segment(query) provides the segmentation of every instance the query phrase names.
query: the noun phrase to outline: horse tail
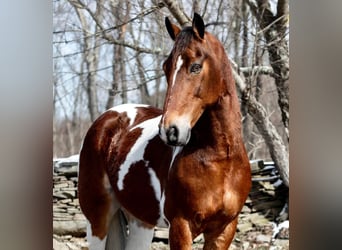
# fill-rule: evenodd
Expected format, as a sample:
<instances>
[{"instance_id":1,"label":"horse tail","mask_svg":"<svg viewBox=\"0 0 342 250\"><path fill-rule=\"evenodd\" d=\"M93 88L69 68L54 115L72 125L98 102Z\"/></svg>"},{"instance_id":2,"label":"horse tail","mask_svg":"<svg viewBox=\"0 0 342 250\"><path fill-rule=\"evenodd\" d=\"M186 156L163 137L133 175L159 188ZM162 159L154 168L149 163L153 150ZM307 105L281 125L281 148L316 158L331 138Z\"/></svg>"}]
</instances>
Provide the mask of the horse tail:
<instances>
[{"instance_id":1,"label":"horse tail","mask_svg":"<svg viewBox=\"0 0 342 250\"><path fill-rule=\"evenodd\" d=\"M121 209L117 209L112 218L109 225L106 243L106 250L124 250L126 245L127 235L127 222L125 217Z\"/></svg>"}]
</instances>

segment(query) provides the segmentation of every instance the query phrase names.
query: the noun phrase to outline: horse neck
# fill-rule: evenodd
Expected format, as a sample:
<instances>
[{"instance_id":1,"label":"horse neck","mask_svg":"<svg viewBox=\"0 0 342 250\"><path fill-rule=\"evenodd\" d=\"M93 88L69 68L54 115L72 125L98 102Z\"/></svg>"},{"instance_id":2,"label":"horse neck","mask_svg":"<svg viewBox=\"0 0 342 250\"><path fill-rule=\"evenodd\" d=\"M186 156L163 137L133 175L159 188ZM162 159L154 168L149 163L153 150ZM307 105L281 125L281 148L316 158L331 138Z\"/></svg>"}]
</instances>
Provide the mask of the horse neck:
<instances>
[{"instance_id":1,"label":"horse neck","mask_svg":"<svg viewBox=\"0 0 342 250\"><path fill-rule=\"evenodd\" d=\"M236 96L227 95L220 98L219 102L213 107L208 110L209 114L212 132L214 134L218 144L228 144L231 146L236 144L236 140L241 140L241 119L240 110Z\"/></svg>"},{"instance_id":2,"label":"horse neck","mask_svg":"<svg viewBox=\"0 0 342 250\"><path fill-rule=\"evenodd\" d=\"M229 66L223 71L224 73L222 79L223 86L225 86L224 90L218 100L215 104L207 108L198 123L198 128L202 129L202 137L204 132L208 136L205 138L210 145L217 152L224 151L225 154L229 147L229 155L237 153L241 153L241 143L242 139L241 128L241 118L239 102L236 94L235 83L232 78L232 75Z\"/></svg>"}]
</instances>

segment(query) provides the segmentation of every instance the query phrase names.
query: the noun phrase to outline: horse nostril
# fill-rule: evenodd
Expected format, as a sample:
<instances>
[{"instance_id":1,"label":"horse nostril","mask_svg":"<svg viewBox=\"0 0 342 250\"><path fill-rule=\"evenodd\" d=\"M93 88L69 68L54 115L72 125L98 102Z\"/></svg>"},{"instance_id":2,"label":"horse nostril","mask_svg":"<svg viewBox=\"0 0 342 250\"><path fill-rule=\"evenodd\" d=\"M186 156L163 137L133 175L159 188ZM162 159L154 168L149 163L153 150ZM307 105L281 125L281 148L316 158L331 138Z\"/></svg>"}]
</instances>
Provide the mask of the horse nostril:
<instances>
[{"instance_id":1,"label":"horse nostril","mask_svg":"<svg viewBox=\"0 0 342 250\"><path fill-rule=\"evenodd\" d=\"M178 140L178 136L179 132L177 127L175 126L170 126L170 127L167 131L166 133L168 141L171 144L175 144Z\"/></svg>"}]
</instances>

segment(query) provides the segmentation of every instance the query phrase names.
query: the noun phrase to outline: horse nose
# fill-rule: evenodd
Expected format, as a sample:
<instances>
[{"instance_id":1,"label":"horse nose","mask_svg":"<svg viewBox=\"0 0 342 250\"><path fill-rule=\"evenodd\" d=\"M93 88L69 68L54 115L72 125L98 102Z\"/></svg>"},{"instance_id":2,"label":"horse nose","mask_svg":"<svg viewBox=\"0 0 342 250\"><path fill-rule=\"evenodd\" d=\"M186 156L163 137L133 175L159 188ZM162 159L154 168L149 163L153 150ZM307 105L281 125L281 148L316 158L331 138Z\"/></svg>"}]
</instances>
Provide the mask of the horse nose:
<instances>
[{"instance_id":1,"label":"horse nose","mask_svg":"<svg viewBox=\"0 0 342 250\"><path fill-rule=\"evenodd\" d=\"M190 139L191 133L191 129L188 123L181 123L177 122L179 123L171 123L170 125L160 124L159 125L159 135L162 140L167 144L171 146L183 146L187 144Z\"/></svg>"},{"instance_id":2,"label":"horse nose","mask_svg":"<svg viewBox=\"0 0 342 250\"><path fill-rule=\"evenodd\" d=\"M174 146L178 144L178 140L179 132L178 128L174 125L171 126L166 130L167 142L169 145L173 145Z\"/></svg>"}]
</instances>

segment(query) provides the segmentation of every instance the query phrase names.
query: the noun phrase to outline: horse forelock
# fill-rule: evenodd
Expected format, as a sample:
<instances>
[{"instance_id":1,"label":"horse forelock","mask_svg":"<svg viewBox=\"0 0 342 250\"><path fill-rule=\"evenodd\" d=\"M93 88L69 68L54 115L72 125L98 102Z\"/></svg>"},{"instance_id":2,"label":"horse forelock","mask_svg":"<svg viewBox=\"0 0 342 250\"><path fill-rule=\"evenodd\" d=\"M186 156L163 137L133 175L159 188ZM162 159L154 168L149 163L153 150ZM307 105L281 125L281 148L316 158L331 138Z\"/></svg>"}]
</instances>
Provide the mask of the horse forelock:
<instances>
[{"instance_id":1,"label":"horse forelock","mask_svg":"<svg viewBox=\"0 0 342 250\"><path fill-rule=\"evenodd\" d=\"M191 27L185 27L176 38L172 52L173 56L173 57L177 58L178 56L182 54L189 45L194 36L194 35L193 31Z\"/></svg>"}]
</instances>

